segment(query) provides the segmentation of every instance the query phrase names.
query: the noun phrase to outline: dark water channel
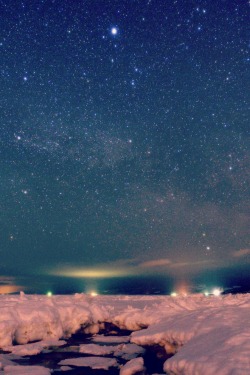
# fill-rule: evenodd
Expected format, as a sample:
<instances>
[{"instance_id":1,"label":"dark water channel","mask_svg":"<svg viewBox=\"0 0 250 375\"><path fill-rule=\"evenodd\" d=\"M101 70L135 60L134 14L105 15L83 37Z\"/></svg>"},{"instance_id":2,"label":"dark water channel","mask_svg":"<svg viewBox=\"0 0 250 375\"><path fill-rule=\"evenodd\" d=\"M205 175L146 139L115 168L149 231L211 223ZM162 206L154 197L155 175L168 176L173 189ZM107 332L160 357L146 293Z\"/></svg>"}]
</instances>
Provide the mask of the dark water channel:
<instances>
[{"instance_id":1,"label":"dark water channel","mask_svg":"<svg viewBox=\"0 0 250 375\"><path fill-rule=\"evenodd\" d=\"M53 374L82 375L119 375L119 368L112 367L107 370L96 370L86 367L75 367L72 365L68 365L71 369L66 371L61 369L61 365L57 365L61 360L82 357L89 357L92 355L80 353L77 351L78 346L82 344L89 344L93 342L90 339L94 336L78 332L67 340L67 344L60 347L54 347L48 350L47 349L36 355L30 356L23 356L22 358L13 360L13 361L20 365L32 366L33 365L38 365L49 368L54 370ZM145 352L142 356L144 360L144 364L146 371L142 374L144 375L148 375L156 373L163 373L163 363L172 355L167 355L164 350L164 349L158 346L151 347L145 347ZM132 332L130 331L120 330L112 325L107 324L105 330L98 332L108 337L129 336ZM116 358L119 365L123 365L128 361L121 358ZM96 342L99 346L106 345L116 345L116 343ZM103 358L115 358L111 355L104 355ZM137 374L141 375L142 373Z\"/></svg>"}]
</instances>

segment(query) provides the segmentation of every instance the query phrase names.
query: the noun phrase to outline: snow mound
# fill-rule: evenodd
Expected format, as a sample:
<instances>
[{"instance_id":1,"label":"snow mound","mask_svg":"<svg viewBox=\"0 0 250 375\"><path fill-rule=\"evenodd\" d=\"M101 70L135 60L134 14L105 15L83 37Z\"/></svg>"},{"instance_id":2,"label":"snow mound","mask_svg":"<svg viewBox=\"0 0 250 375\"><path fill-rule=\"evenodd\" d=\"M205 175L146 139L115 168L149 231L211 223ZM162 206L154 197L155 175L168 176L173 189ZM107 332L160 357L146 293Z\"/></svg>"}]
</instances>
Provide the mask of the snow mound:
<instances>
[{"instance_id":1,"label":"snow mound","mask_svg":"<svg viewBox=\"0 0 250 375\"><path fill-rule=\"evenodd\" d=\"M197 310L193 311L178 312L173 316L165 317L159 322L142 331L133 333L131 341L141 345L151 345L158 344L165 347L167 353L178 353L164 363L164 371L173 374L201 374L212 375L216 374L225 375L233 374L242 375L250 373L250 360L249 356L250 348L250 329L249 320L250 302L248 298L242 297L241 303L233 304L233 300L227 301L230 297L224 299L219 299L221 303L218 306L218 299L215 304L208 307L201 304Z\"/></svg>"},{"instance_id":2,"label":"snow mound","mask_svg":"<svg viewBox=\"0 0 250 375\"><path fill-rule=\"evenodd\" d=\"M33 341L53 339L57 340L63 337L68 337L80 329L94 325L94 333L98 332L98 321L104 321L108 316L107 311L101 306L97 306L84 295L78 295L77 297L67 296L62 297L58 296L49 297L43 296L26 296L23 294L20 296L0 296L0 348L11 346L14 341L19 344L26 344Z\"/></svg>"}]
</instances>

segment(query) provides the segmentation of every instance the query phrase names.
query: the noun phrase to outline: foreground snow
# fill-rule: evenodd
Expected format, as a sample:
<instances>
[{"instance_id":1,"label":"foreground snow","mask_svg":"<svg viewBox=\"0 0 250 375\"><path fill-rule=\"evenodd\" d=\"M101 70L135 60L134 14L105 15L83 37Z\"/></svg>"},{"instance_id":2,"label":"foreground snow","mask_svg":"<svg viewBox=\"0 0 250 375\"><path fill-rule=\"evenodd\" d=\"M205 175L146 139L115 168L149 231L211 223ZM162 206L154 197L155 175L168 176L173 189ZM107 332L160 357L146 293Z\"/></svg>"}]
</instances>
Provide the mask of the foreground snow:
<instances>
[{"instance_id":1,"label":"foreground snow","mask_svg":"<svg viewBox=\"0 0 250 375\"><path fill-rule=\"evenodd\" d=\"M51 346L63 345L63 341L57 341L68 337L79 329L89 333L97 334L105 322L110 322L121 328L135 331L130 338L126 337L124 342L130 339L131 343L144 346L157 344L163 346L168 353L176 353L173 357L167 360L164 365L164 371L169 374L194 375L198 374L209 375L245 375L250 374L250 294L242 295L229 295L217 297L211 296L194 295L185 297L141 296L126 297L112 296L101 296L93 297L81 294L73 296L56 296L52 297L38 296L26 296L22 292L20 296L0 296L0 347L14 354L23 355L31 355ZM108 352L114 356L121 357L129 361L121 368L120 373L126 375L134 374L137 368L143 368L143 358L133 358L142 355L143 351L138 346L129 344L118 346L119 342L100 335L95 335L93 342L114 345L98 347L97 343L79 347L80 352L103 355ZM7 374L50 374L49 369L39 367L36 372L26 365L26 370L9 363L4 354L0 358L0 373ZM74 366L97 366L103 364L106 368L117 365L115 359L108 361L102 357L92 357L76 358ZM61 365L74 365L70 362L63 360ZM19 346L12 346L13 343L22 344ZM38 340L42 342L28 344Z\"/></svg>"}]
</instances>

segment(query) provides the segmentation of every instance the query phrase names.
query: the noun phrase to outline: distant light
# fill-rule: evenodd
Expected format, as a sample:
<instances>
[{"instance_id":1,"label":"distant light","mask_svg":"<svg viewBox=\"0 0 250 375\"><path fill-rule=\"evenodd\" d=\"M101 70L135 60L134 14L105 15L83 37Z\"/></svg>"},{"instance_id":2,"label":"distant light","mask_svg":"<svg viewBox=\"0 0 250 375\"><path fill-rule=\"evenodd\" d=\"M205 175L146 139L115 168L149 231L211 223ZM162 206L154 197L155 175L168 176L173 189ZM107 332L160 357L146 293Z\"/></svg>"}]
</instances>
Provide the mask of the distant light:
<instances>
[{"instance_id":1,"label":"distant light","mask_svg":"<svg viewBox=\"0 0 250 375\"><path fill-rule=\"evenodd\" d=\"M90 293L91 296L94 297L98 296L98 293L93 291L93 292Z\"/></svg>"},{"instance_id":2,"label":"distant light","mask_svg":"<svg viewBox=\"0 0 250 375\"><path fill-rule=\"evenodd\" d=\"M207 296L209 296L209 292L208 291L204 291L204 295Z\"/></svg>"},{"instance_id":3,"label":"distant light","mask_svg":"<svg viewBox=\"0 0 250 375\"><path fill-rule=\"evenodd\" d=\"M118 31L119 30L115 27L114 26L111 30L111 34L113 35L117 35Z\"/></svg>"},{"instance_id":4,"label":"distant light","mask_svg":"<svg viewBox=\"0 0 250 375\"><path fill-rule=\"evenodd\" d=\"M49 297L50 297L54 294L50 291L48 291L46 295Z\"/></svg>"},{"instance_id":5,"label":"distant light","mask_svg":"<svg viewBox=\"0 0 250 375\"><path fill-rule=\"evenodd\" d=\"M176 297L177 295L177 293L176 292L172 292L171 295L172 297Z\"/></svg>"},{"instance_id":6,"label":"distant light","mask_svg":"<svg viewBox=\"0 0 250 375\"><path fill-rule=\"evenodd\" d=\"M222 291L222 290L218 288L214 288L216 289L213 289L212 294L215 296L220 296Z\"/></svg>"}]
</instances>

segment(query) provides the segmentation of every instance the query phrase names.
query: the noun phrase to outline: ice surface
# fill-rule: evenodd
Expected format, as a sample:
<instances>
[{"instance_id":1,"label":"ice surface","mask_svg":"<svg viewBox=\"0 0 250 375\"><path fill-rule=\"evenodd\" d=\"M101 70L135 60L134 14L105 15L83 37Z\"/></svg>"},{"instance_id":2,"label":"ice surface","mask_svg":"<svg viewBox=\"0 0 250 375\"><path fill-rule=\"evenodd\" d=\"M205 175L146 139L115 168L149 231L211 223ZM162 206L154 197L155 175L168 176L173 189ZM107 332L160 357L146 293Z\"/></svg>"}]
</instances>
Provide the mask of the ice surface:
<instances>
[{"instance_id":1,"label":"ice surface","mask_svg":"<svg viewBox=\"0 0 250 375\"><path fill-rule=\"evenodd\" d=\"M65 372L70 370L73 368L69 366L61 366L60 369L61 371L65 371Z\"/></svg>"},{"instance_id":2,"label":"ice surface","mask_svg":"<svg viewBox=\"0 0 250 375\"><path fill-rule=\"evenodd\" d=\"M81 346L80 344L79 351L80 353L89 354L100 356L104 355L108 355L112 354L116 349L117 351L118 346L108 346L104 345L102 346L95 344L82 344Z\"/></svg>"},{"instance_id":3,"label":"ice surface","mask_svg":"<svg viewBox=\"0 0 250 375\"><path fill-rule=\"evenodd\" d=\"M13 366L9 365L11 366L6 366L4 370L4 375L50 375L51 373L52 372L48 369L41 366Z\"/></svg>"},{"instance_id":4,"label":"ice surface","mask_svg":"<svg viewBox=\"0 0 250 375\"><path fill-rule=\"evenodd\" d=\"M135 344L124 344L114 345L116 346L111 345L107 346L108 345L87 344L82 344L79 348L79 352L81 353L95 355L99 356L104 355L112 355L115 357L120 357L126 360L129 360L135 358L139 355L143 354L145 351L145 349Z\"/></svg>"},{"instance_id":5,"label":"ice surface","mask_svg":"<svg viewBox=\"0 0 250 375\"><path fill-rule=\"evenodd\" d=\"M137 359L133 359L128 362L122 367L121 367L120 371L120 375L131 375L136 374L136 373L144 370L144 363L143 358L135 358Z\"/></svg>"},{"instance_id":6,"label":"ice surface","mask_svg":"<svg viewBox=\"0 0 250 375\"><path fill-rule=\"evenodd\" d=\"M132 348L131 344L143 345L161 345L165 350L176 354L165 362L163 370L174 375L194 375L198 374L207 375L250 375L250 325L249 321L250 311L250 294L227 295L218 297L197 295L171 297L167 296L99 296L92 298L83 294L72 296L27 296L23 294L19 296L13 295L0 295L0 348L10 348L12 352L21 355L34 353L44 347L44 341L51 340L58 340L68 337L79 330L94 332L98 332L105 322L111 323L122 329L129 329L138 330L130 336L125 337L96 335L93 339L94 343L106 344L107 348L101 349L96 347L95 350L110 350L109 346L113 347L113 356L121 357L127 354L127 360L136 355L141 355ZM8 358L1 354L0 360L3 371L13 371ZM96 361L98 357L92 357L88 361ZM49 370L41 368L37 371L46 371L46 375ZM13 342L21 345L12 347ZM78 358L79 362L87 358ZM130 345L123 345L131 340ZM30 342L40 340L37 344ZM98 359L103 362L104 358Z\"/></svg>"},{"instance_id":7,"label":"ice surface","mask_svg":"<svg viewBox=\"0 0 250 375\"><path fill-rule=\"evenodd\" d=\"M38 342L29 344L4 347L4 350L20 356L27 356L36 355L46 348L51 347L58 347L66 344L66 341L60 340L45 340Z\"/></svg>"},{"instance_id":8,"label":"ice surface","mask_svg":"<svg viewBox=\"0 0 250 375\"><path fill-rule=\"evenodd\" d=\"M111 344L116 343L128 343L130 340L130 336L110 336L100 335L96 335L91 338L92 341L100 343L109 343Z\"/></svg>"},{"instance_id":9,"label":"ice surface","mask_svg":"<svg viewBox=\"0 0 250 375\"><path fill-rule=\"evenodd\" d=\"M111 358L99 357L78 357L80 358L76 358L66 359L59 362L59 365L66 365L80 367L89 367L93 369L102 369L107 370L111 367L117 367L118 365L116 359Z\"/></svg>"},{"instance_id":10,"label":"ice surface","mask_svg":"<svg viewBox=\"0 0 250 375\"><path fill-rule=\"evenodd\" d=\"M114 351L113 355L116 357L120 357L126 360L130 360L137 357L138 356L144 354L145 350L144 348L135 344L121 344L123 345L119 345L119 347Z\"/></svg>"}]
</instances>

